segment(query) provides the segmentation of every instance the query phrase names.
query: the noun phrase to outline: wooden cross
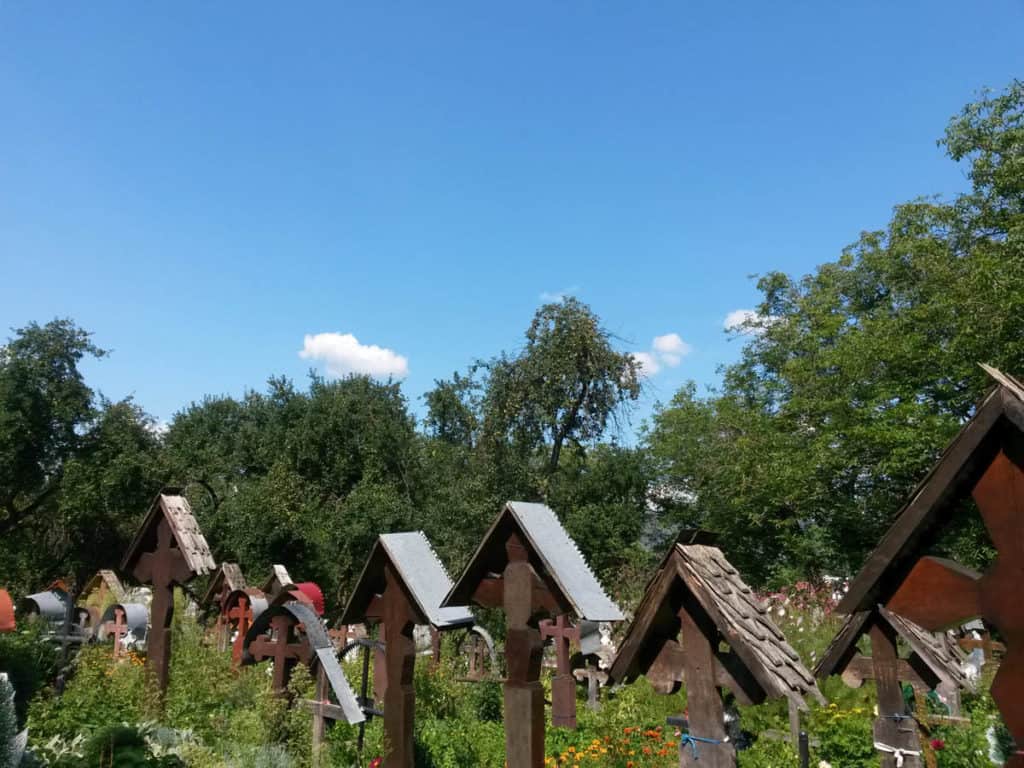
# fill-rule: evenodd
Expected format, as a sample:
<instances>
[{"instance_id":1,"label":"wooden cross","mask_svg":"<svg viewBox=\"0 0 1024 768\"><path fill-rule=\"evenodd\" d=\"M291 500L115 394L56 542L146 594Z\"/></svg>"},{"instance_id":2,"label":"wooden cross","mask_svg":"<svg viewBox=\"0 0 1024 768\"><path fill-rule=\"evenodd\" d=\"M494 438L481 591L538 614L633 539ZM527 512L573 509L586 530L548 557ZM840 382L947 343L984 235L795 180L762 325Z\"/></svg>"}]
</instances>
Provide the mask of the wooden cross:
<instances>
[{"instance_id":1,"label":"wooden cross","mask_svg":"<svg viewBox=\"0 0 1024 768\"><path fill-rule=\"evenodd\" d=\"M998 629L1006 641L1006 656L993 681L991 693L1016 744L1024 744L1024 609L1019 596L1020 586L1024 581L1024 471L1001 451L974 488L973 495L998 555L983 576L950 561L929 557L920 559L888 604L889 608L928 629L935 631L980 617ZM1005 768L1024 768L1024 754L1016 753L1008 761Z\"/></svg>"},{"instance_id":2,"label":"wooden cross","mask_svg":"<svg viewBox=\"0 0 1024 768\"><path fill-rule=\"evenodd\" d=\"M529 561L529 553L518 534L512 532L506 541L505 547L508 560L503 573L500 586L507 627L505 648L507 676L504 687L507 765L511 768L532 768L543 765L545 728L544 717L544 693L540 678L543 650L543 641L539 627L539 619L546 606L548 614L558 611L549 591L540 584L537 575ZM479 588L488 589L486 579Z\"/></svg>"},{"instance_id":3,"label":"wooden cross","mask_svg":"<svg viewBox=\"0 0 1024 768\"><path fill-rule=\"evenodd\" d=\"M698 741L687 744L683 738L680 743L680 768L736 768L735 749L728 743L724 723L724 710L716 666L716 656L719 640L718 630L711 619L688 594L677 614L680 620L683 654L683 674L686 687L690 732L689 736Z\"/></svg>"},{"instance_id":4,"label":"wooden cross","mask_svg":"<svg viewBox=\"0 0 1024 768\"><path fill-rule=\"evenodd\" d=\"M307 638L298 638L297 623L290 614L279 614L270 620L270 637L263 636L252 640L249 645L249 653L257 661L269 658L273 659L273 688L277 694L285 693L292 669L298 660L308 664L313 655Z\"/></svg>"},{"instance_id":5,"label":"wooden cross","mask_svg":"<svg viewBox=\"0 0 1024 768\"><path fill-rule=\"evenodd\" d=\"M1002 655L1006 653L1006 646L1002 643L992 640L991 633L986 630L982 634L981 638L966 637L960 638L957 642L962 649L968 652L980 648L982 648L984 664L996 659L997 654Z\"/></svg>"},{"instance_id":6,"label":"wooden cross","mask_svg":"<svg viewBox=\"0 0 1024 768\"><path fill-rule=\"evenodd\" d=\"M313 765L318 766L322 764L322 752L325 734L328 724L338 720L346 721L345 713L340 706L330 701L330 687L326 673L321 665L317 665L317 671L314 698L310 700L302 700L300 704L313 713L312 740Z\"/></svg>"},{"instance_id":7,"label":"wooden cross","mask_svg":"<svg viewBox=\"0 0 1024 768\"><path fill-rule=\"evenodd\" d=\"M552 726L575 729L577 725L576 718L576 686L572 671L570 657L572 643L579 644L579 629L571 625L564 614L560 614L554 621L549 619L540 622L539 628L542 638L552 638L556 653L556 673L552 680Z\"/></svg>"},{"instance_id":8,"label":"wooden cross","mask_svg":"<svg viewBox=\"0 0 1024 768\"><path fill-rule=\"evenodd\" d=\"M150 628L147 639L147 668L156 682L161 694L167 690L171 645L171 625L173 617L174 597L173 590L175 585L185 583L194 575L178 547L169 522L162 515L157 528L157 545L155 551L142 553L133 572L140 583L152 585L152 595Z\"/></svg>"},{"instance_id":9,"label":"wooden cross","mask_svg":"<svg viewBox=\"0 0 1024 768\"><path fill-rule=\"evenodd\" d=\"M114 621L103 623L103 631L108 633L113 636L114 640L113 647L113 658L116 659L123 655L124 651L123 642L123 637L128 633L129 629L126 622L125 611L120 607L114 607Z\"/></svg>"},{"instance_id":10,"label":"wooden cross","mask_svg":"<svg viewBox=\"0 0 1024 768\"><path fill-rule=\"evenodd\" d=\"M235 630L236 635L232 645L232 664L237 669L241 663L243 654L245 637L252 625L254 618L249 596L242 593L238 598L236 604L229 607L226 613L227 633L230 637L231 628Z\"/></svg>"},{"instance_id":11,"label":"wooden cross","mask_svg":"<svg viewBox=\"0 0 1024 768\"><path fill-rule=\"evenodd\" d=\"M487 647L485 643L479 635L473 634L471 637L471 644L469 652L467 675L467 680L472 681L479 681L483 680L485 676Z\"/></svg>"},{"instance_id":12,"label":"wooden cross","mask_svg":"<svg viewBox=\"0 0 1024 768\"><path fill-rule=\"evenodd\" d=\"M600 686L606 682L608 678L608 674L591 661L588 661L585 667L574 671L574 677L578 680L587 680L588 697L587 704L588 708L595 711L600 709L600 696L599 694Z\"/></svg>"},{"instance_id":13,"label":"wooden cross","mask_svg":"<svg viewBox=\"0 0 1024 768\"><path fill-rule=\"evenodd\" d=\"M384 643L383 660L378 653L375 662L375 688L379 684L376 676L378 665L386 671L385 689L383 693L384 727L389 750L384 760L384 768L413 768L414 762L413 740L415 695L413 680L416 650L413 633L418 615L403 585L401 577L389 561L385 566L386 585L383 592L373 598L366 614L367 619L379 622Z\"/></svg>"}]
</instances>

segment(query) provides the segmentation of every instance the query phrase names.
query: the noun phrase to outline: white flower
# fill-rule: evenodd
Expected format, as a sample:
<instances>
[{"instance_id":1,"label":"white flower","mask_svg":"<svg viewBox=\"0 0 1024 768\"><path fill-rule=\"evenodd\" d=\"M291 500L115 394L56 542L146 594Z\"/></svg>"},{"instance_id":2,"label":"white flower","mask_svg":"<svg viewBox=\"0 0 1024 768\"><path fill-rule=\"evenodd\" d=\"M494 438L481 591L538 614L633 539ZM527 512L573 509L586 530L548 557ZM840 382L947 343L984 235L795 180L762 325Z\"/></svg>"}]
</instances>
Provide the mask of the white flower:
<instances>
[{"instance_id":1,"label":"white flower","mask_svg":"<svg viewBox=\"0 0 1024 768\"><path fill-rule=\"evenodd\" d=\"M824 760L820 760L818 764L818 768L832 768L831 764Z\"/></svg>"}]
</instances>

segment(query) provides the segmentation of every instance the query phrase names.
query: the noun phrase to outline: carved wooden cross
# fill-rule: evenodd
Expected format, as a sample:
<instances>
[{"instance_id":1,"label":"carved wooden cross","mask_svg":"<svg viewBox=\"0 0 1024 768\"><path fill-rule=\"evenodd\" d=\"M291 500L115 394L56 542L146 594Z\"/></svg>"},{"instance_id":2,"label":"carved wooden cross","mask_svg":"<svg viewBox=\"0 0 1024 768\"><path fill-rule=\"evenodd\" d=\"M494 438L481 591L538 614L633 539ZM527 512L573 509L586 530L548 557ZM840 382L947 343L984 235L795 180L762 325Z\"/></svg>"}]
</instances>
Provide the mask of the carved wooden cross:
<instances>
[{"instance_id":1,"label":"carved wooden cross","mask_svg":"<svg viewBox=\"0 0 1024 768\"><path fill-rule=\"evenodd\" d=\"M248 594L243 594L238 597L236 604L229 607L226 614L229 635L232 628L236 631L236 635L232 644L232 663L236 669L242 661L245 637L253 623L253 612Z\"/></svg>"},{"instance_id":2,"label":"carved wooden cross","mask_svg":"<svg viewBox=\"0 0 1024 768\"><path fill-rule=\"evenodd\" d=\"M552 726L576 729L576 705L575 680L573 676L570 659L571 653L571 643L579 643L579 629L571 625L564 614L560 614L554 621L549 619L540 622L540 631L543 638L552 638L556 653L556 673L552 681Z\"/></svg>"},{"instance_id":3,"label":"carved wooden cross","mask_svg":"<svg viewBox=\"0 0 1024 768\"><path fill-rule=\"evenodd\" d=\"M557 607L550 592L538 577L529 561L529 553L518 534L511 533L505 543L508 561L498 587L501 591L507 626L505 648L507 676L504 686L507 764L511 768L531 768L544 764L544 693L540 678L544 642L539 629L539 618L545 613L557 613ZM478 589L488 590L490 580L484 580Z\"/></svg>"},{"instance_id":4,"label":"carved wooden cross","mask_svg":"<svg viewBox=\"0 0 1024 768\"><path fill-rule=\"evenodd\" d=\"M103 630L113 636L114 641L113 646L113 658L118 659L124 652L123 637L129 632L124 611L121 607L114 607L114 621L103 623Z\"/></svg>"},{"instance_id":5,"label":"carved wooden cross","mask_svg":"<svg viewBox=\"0 0 1024 768\"><path fill-rule=\"evenodd\" d=\"M157 529L157 545L155 550L141 554L133 572L139 581L152 586L151 625L147 638L147 666L162 693L167 690L171 644L170 630L173 617L174 597L174 585L186 583L193 575L181 551L177 548L174 534L166 517L161 516Z\"/></svg>"},{"instance_id":6,"label":"carved wooden cross","mask_svg":"<svg viewBox=\"0 0 1024 768\"><path fill-rule=\"evenodd\" d=\"M269 658L273 659L273 689L279 694L284 692L290 678L291 671L297 661L309 662L313 655L307 639L298 637L296 620L291 615L281 614L272 618L270 622L271 638L263 636L252 640L249 645L249 653L257 661Z\"/></svg>"},{"instance_id":7,"label":"carved wooden cross","mask_svg":"<svg viewBox=\"0 0 1024 768\"><path fill-rule=\"evenodd\" d=\"M683 672L686 688L690 737L697 739L688 746L683 739L680 743L680 767L685 768L735 768L736 762L735 749L728 743L724 723L724 712L715 652L718 645L718 630L709 616L695 605L691 610L685 601L677 613L680 620L683 654Z\"/></svg>"},{"instance_id":8,"label":"carved wooden cross","mask_svg":"<svg viewBox=\"0 0 1024 768\"><path fill-rule=\"evenodd\" d=\"M973 489L973 495L998 555L985 574L980 575L953 562L931 557L921 558L888 604L889 608L928 629L935 631L980 617L997 628L1006 640L1007 654L991 686L991 694L998 706L1007 727L1018 744L1024 744L1024 609L1020 597L1020 586L1024 581L1024 471L1001 451ZM1006 768L1024 768L1024 754L1016 753L1006 764Z\"/></svg>"},{"instance_id":9,"label":"carved wooden cross","mask_svg":"<svg viewBox=\"0 0 1024 768\"><path fill-rule=\"evenodd\" d=\"M384 725L389 751L384 761L384 768L412 768L414 761L413 745L415 694L413 684L415 657L415 644L413 635L417 614L403 586L401 577L389 561L385 566L386 587L383 593L374 597L366 613L367 619L379 622L384 645L383 660L377 655L375 661L375 688L379 685L376 670L381 661L386 674L383 697Z\"/></svg>"}]
</instances>

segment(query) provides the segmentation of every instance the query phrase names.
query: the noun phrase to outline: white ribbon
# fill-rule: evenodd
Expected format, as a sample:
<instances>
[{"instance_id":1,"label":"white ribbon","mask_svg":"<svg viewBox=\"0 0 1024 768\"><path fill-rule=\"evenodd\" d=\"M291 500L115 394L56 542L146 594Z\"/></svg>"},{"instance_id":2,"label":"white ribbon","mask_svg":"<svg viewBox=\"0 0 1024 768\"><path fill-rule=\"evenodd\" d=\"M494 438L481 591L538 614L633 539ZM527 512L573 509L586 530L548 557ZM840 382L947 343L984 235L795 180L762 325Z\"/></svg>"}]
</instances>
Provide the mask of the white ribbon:
<instances>
[{"instance_id":1,"label":"white ribbon","mask_svg":"<svg viewBox=\"0 0 1024 768\"><path fill-rule=\"evenodd\" d=\"M903 768L905 756L920 756L922 752L899 748L895 748L879 742L874 742L875 749L881 751L893 754L895 759L895 764L896 768Z\"/></svg>"}]
</instances>

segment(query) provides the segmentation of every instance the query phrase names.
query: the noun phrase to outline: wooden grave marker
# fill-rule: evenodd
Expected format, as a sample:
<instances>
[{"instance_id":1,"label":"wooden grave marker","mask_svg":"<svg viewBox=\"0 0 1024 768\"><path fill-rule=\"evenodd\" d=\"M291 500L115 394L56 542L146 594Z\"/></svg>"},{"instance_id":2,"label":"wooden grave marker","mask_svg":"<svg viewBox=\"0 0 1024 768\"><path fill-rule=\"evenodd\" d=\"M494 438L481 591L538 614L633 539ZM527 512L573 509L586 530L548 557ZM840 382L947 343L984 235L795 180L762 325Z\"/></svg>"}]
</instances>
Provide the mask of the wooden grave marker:
<instances>
[{"instance_id":1,"label":"wooden grave marker","mask_svg":"<svg viewBox=\"0 0 1024 768\"><path fill-rule=\"evenodd\" d=\"M451 581L422 531L379 535L339 621L343 624L369 623L379 625L384 646L383 659L377 657L374 668L375 686L378 695L383 684L383 718L389 751L384 760L384 768L413 768L413 737L415 697L413 679L416 651L413 633L415 625L429 625L435 632L470 626L475 619L465 607L441 607L441 601L451 587ZM378 669L386 674L378 678Z\"/></svg>"},{"instance_id":2,"label":"wooden grave marker","mask_svg":"<svg viewBox=\"0 0 1024 768\"><path fill-rule=\"evenodd\" d=\"M174 587L184 585L196 576L212 572L217 568L208 546L193 515L187 499L177 490L168 488L161 492L153 502L121 565L122 572L132 573L140 583L150 585L152 590L146 666L162 697L167 688L171 647L171 628L174 604Z\"/></svg>"},{"instance_id":3,"label":"wooden grave marker","mask_svg":"<svg viewBox=\"0 0 1024 768\"><path fill-rule=\"evenodd\" d=\"M456 584L445 599L443 605L463 605L470 602L483 607L503 609L506 619L506 679L504 683L506 754L508 768L540 768L544 763L545 720L543 687L540 681L543 644L539 621L563 615L591 621L621 621L624 615L608 597L553 511L543 504L511 501L505 504Z\"/></svg>"},{"instance_id":4,"label":"wooden grave marker","mask_svg":"<svg viewBox=\"0 0 1024 768\"><path fill-rule=\"evenodd\" d=\"M736 765L735 750L725 732L723 700L720 689L729 688L741 704L756 704L770 698L788 698L792 714L805 707L807 695L824 702L813 678L758 599L714 543L714 537L704 531L683 531L669 550L647 588L608 675L612 683L630 682L644 674L658 692L673 693L686 683L689 731L680 738L680 765L686 768L731 768Z\"/></svg>"},{"instance_id":5,"label":"wooden grave marker","mask_svg":"<svg viewBox=\"0 0 1024 768\"><path fill-rule=\"evenodd\" d=\"M933 634L880 605L875 610L862 612L849 617L824 654L814 673L819 679L838 674L848 686L856 688L869 678L876 683L878 715L873 729L883 764L894 764L901 761L906 768L913 768L920 764L919 757L925 757L924 762L934 768L935 756L928 742L926 711L907 712L901 682L911 685L919 706L929 690L942 689L952 701L951 714L958 715L959 690L972 688L962 669L964 658L954 641L944 634ZM858 651L858 640L869 636L872 654L867 658ZM910 648L910 656L904 659L899 656L899 639Z\"/></svg>"},{"instance_id":6,"label":"wooden grave marker","mask_svg":"<svg viewBox=\"0 0 1024 768\"><path fill-rule=\"evenodd\" d=\"M983 366L996 383L918 487L857 575L837 610L852 615L881 605L931 631L955 627L977 617L994 627L1005 640L1007 653L992 683L991 694L1020 751L1024 745L1024 604L1018 595L1024 576L1024 384L992 367ZM928 548L953 520L962 500L972 495L998 555L984 575L950 561L928 556ZM1024 750L1011 755L1005 768L1024 768Z\"/></svg>"}]
</instances>

